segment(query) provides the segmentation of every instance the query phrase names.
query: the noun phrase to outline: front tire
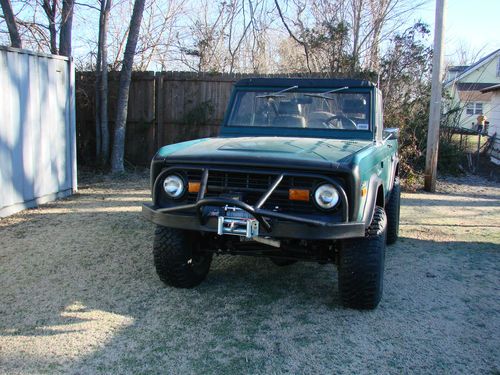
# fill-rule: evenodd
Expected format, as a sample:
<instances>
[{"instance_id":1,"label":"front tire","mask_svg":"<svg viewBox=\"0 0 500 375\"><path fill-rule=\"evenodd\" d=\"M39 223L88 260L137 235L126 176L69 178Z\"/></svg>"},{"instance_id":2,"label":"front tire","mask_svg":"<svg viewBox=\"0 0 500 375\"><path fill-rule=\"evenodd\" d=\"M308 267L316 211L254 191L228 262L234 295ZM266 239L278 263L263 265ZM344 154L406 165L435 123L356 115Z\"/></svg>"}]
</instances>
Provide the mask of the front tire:
<instances>
[{"instance_id":1,"label":"front tire","mask_svg":"<svg viewBox=\"0 0 500 375\"><path fill-rule=\"evenodd\" d=\"M212 254L200 251L201 236L199 233L160 226L157 226L155 232L153 253L154 257L154 262L158 276L162 281L168 285L180 288L191 288L200 284L206 277L209 271L212 259Z\"/></svg>"},{"instance_id":2,"label":"front tire","mask_svg":"<svg viewBox=\"0 0 500 375\"><path fill-rule=\"evenodd\" d=\"M387 225L387 220L385 212L383 208L376 206L373 219L370 225L366 231L365 237L361 238L346 239L341 242L339 254L338 277L339 290L342 303L346 307L358 309L372 309L376 308L380 301L383 290L383 280L385 257Z\"/></svg>"},{"instance_id":3,"label":"front tire","mask_svg":"<svg viewBox=\"0 0 500 375\"><path fill-rule=\"evenodd\" d=\"M387 217L387 244L393 244L397 241L399 234L400 208L400 197L401 193L400 182L398 177L396 177L390 198L386 205L385 210Z\"/></svg>"}]
</instances>

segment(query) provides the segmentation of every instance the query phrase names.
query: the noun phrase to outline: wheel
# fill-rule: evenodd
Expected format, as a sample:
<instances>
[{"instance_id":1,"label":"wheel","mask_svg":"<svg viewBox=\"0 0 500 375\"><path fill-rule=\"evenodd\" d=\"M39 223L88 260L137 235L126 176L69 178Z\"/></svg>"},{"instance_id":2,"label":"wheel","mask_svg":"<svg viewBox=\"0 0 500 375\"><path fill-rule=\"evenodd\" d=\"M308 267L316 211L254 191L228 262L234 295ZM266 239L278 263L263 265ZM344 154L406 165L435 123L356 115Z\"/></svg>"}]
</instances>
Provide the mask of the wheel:
<instances>
[{"instance_id":1,"label":"wheel","mask_svg":"<svg viewBox=\"0 0 500 375\"><path fill-rule=\"evenodd\" d=\"M400 210L400 199L401 191L399 177L396 177L390 199L387 203L385 209L387 217L387 244L393 244L397 241L399 232Z\"/></svg>"},{"instance_id":2,"label":"wheel","mask_svg":"<svg viewBox=\"0 0 500 375\"><path fill-rule=\"evenodd\" d=\"M286 266L294 264L298 261L297 260L289 259L285 259L277 257L270 257L271 262L275 264L277 266Z\"/></svg>"},{"instance_id":3,"label":"wheel","mask_svg":"<svg viewBox=\"0 0 500 375\"><path fill-rule=\"evenodd\" d=\"M160 279L165 283L172 286L180 288L191 288L200 284L206 277L210 268L212 257L212 253L204 253L200 252L201 235L199 233L160 226L157 226L155 231L153 255L155 267Z\"/></svg>"},{"instance_id":4,"label":"wheel","mask_svg":"<svg viewBox=\"0 0 500 375\"><path fill-rule=\"evenodd\" d=\"M338 277L339 290L342 303L347 307L359 309L374 309L379 303L382 295L383 287L383 278L385 257L387 222L386 215L384 209L376 206L373 219L370 225L366 231L366 237L343 240L340 245L339 254Z\"/></svg>"}]
</instances>

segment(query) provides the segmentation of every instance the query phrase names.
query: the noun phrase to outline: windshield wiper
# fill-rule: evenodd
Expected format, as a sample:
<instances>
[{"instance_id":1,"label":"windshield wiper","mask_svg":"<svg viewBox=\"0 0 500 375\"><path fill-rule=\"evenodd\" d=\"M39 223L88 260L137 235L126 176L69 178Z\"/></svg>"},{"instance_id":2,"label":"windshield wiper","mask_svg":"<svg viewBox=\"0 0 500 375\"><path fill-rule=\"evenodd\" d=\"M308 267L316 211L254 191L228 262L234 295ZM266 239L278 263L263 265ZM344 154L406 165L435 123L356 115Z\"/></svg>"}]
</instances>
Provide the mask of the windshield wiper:
<instances>
[{"instance_id":1,"label":"windshield wiper","mask_svg":"<svg viewBox=\"0 0 500 375\"><path fill-rule=\"evenodd\" d=\"M321 98L328 100L335 100L335 98L333 97L328 96L325 94L329 94L347 89L348 89L350 88L347 86L344 87L343 87L331 90L321 93L315 93L311 94L307 93L302 94L305 96Z\"/></svg>"},{"instance_id":2,"label":"windshield wiper","mask_svg":"<svg viewBox=\"0 0 500 375\"><path fill-rule=\"evenodd\" d=\"M264 94L266 95L259 95L255 97L258 98L264 98L269 99L267 98L281 97L285 97L285 95L279 95L281 94L288 91L298 88L298 86L296 85L291 87L290 87L274 93Z\"/></svg>"}]
</instances>

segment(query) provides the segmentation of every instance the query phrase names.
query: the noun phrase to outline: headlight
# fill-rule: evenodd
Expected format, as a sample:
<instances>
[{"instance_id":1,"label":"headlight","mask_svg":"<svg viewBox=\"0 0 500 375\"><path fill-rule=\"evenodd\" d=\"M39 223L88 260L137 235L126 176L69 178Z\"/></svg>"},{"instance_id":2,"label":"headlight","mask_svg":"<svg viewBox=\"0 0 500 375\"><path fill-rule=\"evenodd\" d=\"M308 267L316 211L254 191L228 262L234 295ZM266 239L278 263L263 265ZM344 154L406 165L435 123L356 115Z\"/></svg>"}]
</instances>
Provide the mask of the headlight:
<instances>
[{"instance_id":1,"label":"headlight","mask_svg":"<svg viewBox=\"0 0 500 375\"><path fill-rule=\"evenodd\" d=\"M173 198L177 198L181 196L184 192L184 182L179 176L175 175L169 175L171 176L167 176L163 182L163 186L164 190L169 197Z\"/></svg>"},{"instance_id":2,"label":"headlight","mask_svg":"<svg viewBox=\"0 0 500 375\"><path fill-rule=\"evenodd\" d=\"M330 209L336 206L339 200L339 195L337 189L333 185L329 184L320 185L316 190L314 194L315 201L317 205L321 208L326 209Z\"/></svg>"}]
</instances>

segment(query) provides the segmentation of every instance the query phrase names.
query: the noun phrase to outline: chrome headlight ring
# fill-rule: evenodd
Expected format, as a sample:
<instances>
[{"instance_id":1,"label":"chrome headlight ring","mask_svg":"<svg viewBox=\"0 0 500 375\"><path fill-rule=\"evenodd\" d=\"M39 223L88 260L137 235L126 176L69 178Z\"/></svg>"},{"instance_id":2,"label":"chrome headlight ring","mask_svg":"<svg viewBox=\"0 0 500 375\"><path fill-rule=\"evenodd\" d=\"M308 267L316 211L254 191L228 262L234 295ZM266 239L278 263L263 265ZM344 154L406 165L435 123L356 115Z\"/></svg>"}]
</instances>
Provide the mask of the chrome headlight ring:
<instances>
[{"instance_id":1,"label":"chrome headlight ring","mask_svg":"<svg viewBox=\"0 0 500 375\"><path fill-rule=\"evenodd\" d=\"M169 198L176 199L181 197L185 192L186 188L186 184L184 180L179 176L175 174L167 176L163 181L163 189L166 194Z\"/></svg>"},{"instance_id":2,"label":"chrome headlight ring","mask_svg":"<svg viewBox=\"0 0 500 375\"><path fill-rule=\"evenodd\" d=\"M332 184L323 184L317 187L314 193L314 201L318 207L325 210L329 210L335 208L340 200L340 196L338 191Z\"/></svg>"}]
</instances>

